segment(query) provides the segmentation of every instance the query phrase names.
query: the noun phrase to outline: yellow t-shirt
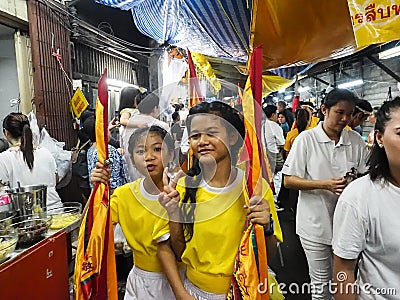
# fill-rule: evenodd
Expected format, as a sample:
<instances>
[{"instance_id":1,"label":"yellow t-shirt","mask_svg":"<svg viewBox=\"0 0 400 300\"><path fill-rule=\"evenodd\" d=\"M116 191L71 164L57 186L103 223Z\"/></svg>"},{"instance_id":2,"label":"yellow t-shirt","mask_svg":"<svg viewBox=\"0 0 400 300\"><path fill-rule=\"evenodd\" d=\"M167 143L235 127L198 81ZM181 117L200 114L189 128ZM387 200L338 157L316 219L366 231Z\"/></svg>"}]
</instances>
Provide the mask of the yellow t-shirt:
<instances>
[{"instance_id":1,"label":"yellow t-shirt","mask_svg":"<svg viewBox=\"0 0 400 300\"><path fill-rule=\"evenodd\" d=\"M299 134L298 129L296 128L288 132L285 141L284 150L288 153L290 150L294 142L294 141Z\"/></svg>"},{"instance_id":2,"label":"yellow t-shirt","mask_svg":"<svg viewBox=\"0 0 400 300\"><path fill-rule=\"evenodd\" d=\"M126 184L116 189L111 197L111 214L113 224L119 223L130 247L133 251L134 261L135 265L141 269L151 272L162 272L162 268L157 257L157 244L153 239L153 232L156 222L158 222L161 216L165 216L165 209L159 204L157 195L150 195L145 192L143 186L143 177L131 183Z\"/></svg>"},{"instance_id":3,"label":"yellow t-shirt","mask_svg":"<svg viewBox=\"0 0 400 300\"><path fill-rule=\"evenodd\" d=\"M288 153L293 145L294 141L297 137L299 134L297 127L293 129L294 125L292 128L287 134L285 141L284 150ZM316 117L312 117L310 124L310 126L307 126L305 130L308 130L318 125L320 119Z\"/></svg>"},{"instance_id":4,"label":"yellow t-shirt","mask_svg":"<svg viewBox=\"0 0 400 300\"><path fill-rule=\"evenodd\" d=\"M237 178L230 186L223 188L214 188L204 184L200 184L196 194L196 204L194 230L192 239L186 245L185 251L182 256L182 261L187 267L187 276L192 283L201 289L208 292L220 294L226 294L230 286L235 258L244 230L245 221L248 210L244 208L245 200L243 192L245 182L243 174L239 169ZM272 192L268 184L264 180L263 185L263 194L270 206L270 210L274 221L275 235L278 240L282 242L282 234L274 203ZM178 184L177 189L180 194L182 200L185 193L185 178L181 178Z\"/></svg>"},{"instance_id":5,"label":"yellow t-shirt","mask_svg":"<svg viewBox=\"0 0 400 300\"><path fill-rule=\"evenodd\" d=\"M312 116L308 123L308 125L306 129L310 129L315 127L319 124L320 120L318 117ZM297 125L296 120L292 125L291 130L293 130L297 128Z\"/></svg>"}]
</instances>

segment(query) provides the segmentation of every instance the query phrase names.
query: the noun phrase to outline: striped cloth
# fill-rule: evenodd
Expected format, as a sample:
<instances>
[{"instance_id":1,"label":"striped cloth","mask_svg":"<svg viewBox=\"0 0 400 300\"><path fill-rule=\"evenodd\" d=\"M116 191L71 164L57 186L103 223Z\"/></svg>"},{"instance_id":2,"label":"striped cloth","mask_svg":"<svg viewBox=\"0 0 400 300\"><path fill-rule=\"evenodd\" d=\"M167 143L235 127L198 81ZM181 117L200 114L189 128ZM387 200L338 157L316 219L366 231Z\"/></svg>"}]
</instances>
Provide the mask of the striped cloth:
<instances>
[{"instance_id":1,"label":"striped cloth","mask_svg":"<svg viewBox=\"0 0 400 300\"><path fill-rule=\"evenodd\" d=\"M233 1L229 0L193 0L189 1L173 0L95 0L98 3L124 10L131 10L135 24L140 32L152 38L162 44L172 44L182 48L187 48L194 52L199 52L206 55L244 62L247 61L248 55L252 1L246 0Z\"/></svg>"}]
</instances>

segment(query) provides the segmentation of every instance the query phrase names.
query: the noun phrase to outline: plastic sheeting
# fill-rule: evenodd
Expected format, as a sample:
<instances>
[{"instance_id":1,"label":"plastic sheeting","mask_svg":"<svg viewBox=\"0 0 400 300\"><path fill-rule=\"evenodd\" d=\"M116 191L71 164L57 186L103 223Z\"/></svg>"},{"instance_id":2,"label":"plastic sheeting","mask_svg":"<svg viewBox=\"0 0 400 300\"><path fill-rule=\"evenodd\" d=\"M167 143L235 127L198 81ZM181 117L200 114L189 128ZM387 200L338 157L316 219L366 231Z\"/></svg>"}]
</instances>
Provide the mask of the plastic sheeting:
<instances>
[{"instance_id":1,"label":"plastic sheeting","mask_svg":"<svg viewBox=\"0 0 400 300\"><path fill-rule=\"evenodd\" d=\"M253 12L252 29L253 34L250 39L250 45L255 47L263 43L263 69L269 69L296 64L306 64L351 54L356 50L356 46L348 7L347 0L320 0L316 1L302 0L253 0L254 8Z\"/></svg>"},{"instance_id":2,"label":"plastic sheeting","mask_svg":"<svg viewBox=\"0 0 400 300\"><path fill-rule=\"evenodd\" d=\"M242 62L247 62L249 42L251 5L252 1L246 0L192 0L188 1L176 0L95 0L98 3L126 10L131 10L135 24L140 32L152 38L161 44L168 43L192 51L215 57L225 58Z\"/></svg>"},{"instance_id":3,"label":"plastic sheeting","mask_svg":"<svg viewBox=\"0 0 400 300\"><path fill-rule=\"evenodd\" d=\"M247 62L250 49L263 44L263 69L290 79L303 68L284 68L286 67L301 66L326 60L338 58L352 54L359 49L356 44L347 0L231 0L100 0L96 0L96 2L126 10L131 10L135 24L142 33L154 39L161 44L168 43L210 56L224 58L241 62ZM399 5L388 8L392 15L400 11ZM395 0L380 0L376 2L391 3ZM348 0L355 3L365 3L361 0ZM379 40L371 40L369 44L381 42ZM386 11L386 6L381 8Z\"/></svg>"}]
</instances>

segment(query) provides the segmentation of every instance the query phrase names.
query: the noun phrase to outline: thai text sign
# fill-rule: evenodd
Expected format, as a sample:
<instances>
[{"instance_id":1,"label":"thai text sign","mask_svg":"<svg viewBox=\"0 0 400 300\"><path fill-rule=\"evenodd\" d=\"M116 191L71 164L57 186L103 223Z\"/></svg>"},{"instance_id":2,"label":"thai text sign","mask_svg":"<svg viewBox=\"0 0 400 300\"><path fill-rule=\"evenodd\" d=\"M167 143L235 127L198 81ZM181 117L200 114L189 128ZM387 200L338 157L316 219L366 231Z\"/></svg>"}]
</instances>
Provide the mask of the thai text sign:
<instances>
[{"instance_id":1,"label":"thai text sign","mask_svg":"<svg viewBox=\"0 0 400 300\"><path fill-rule=\"evenodd\" d=\"M71 107L74 114L77 118L79 118L83 111L87 108L89 104L85 97L80 89L81 88L77 88L71 100Z\"/></svg>"},{"instance_id":2,"label":"thai text sign","mask_svg":"<svg viewBox=\"0 0 400 300\"><path fill-rule=\"evenodd\" d=\"M374 1L368 0L348 0L348 4L357 46L360 47L366 46L372 44L381 43L390 41L400 39L400 0L378 0Z\"/></svg>"}]
</instances>

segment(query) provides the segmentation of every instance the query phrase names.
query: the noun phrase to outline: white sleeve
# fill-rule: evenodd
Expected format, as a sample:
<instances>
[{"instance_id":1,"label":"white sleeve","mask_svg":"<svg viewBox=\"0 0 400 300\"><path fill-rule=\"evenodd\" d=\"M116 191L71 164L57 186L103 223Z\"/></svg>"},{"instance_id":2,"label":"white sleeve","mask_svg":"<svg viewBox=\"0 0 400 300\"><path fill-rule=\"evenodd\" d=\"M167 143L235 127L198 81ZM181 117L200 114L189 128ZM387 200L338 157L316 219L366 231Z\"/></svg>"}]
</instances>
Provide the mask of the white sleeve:
<instances>
[{"instance_id":1,"label":"white sleeve","mask_svg":"<svg viewBox=\"0 0 400 300\"><path fill-rule=\"evenodd\" d=\"M276 144L279 146L283 146L285 144L285 140L283 132L283 130L277 123L276 126L274 124L274 133L276 141Z\"/></svg>"},{"instance_id":2,"label":"white sleeve","mask_svg":"<svg viewBox=\"0 0 400 300\"><path fill-rule=\"evenodd\" d=\"M6 152L4 153L0 153L0 179L2 182L2 183L6 184L6 182L11 180L10 177L10 175L7 166ZM10 164L10 162L7 163ZM11 182L10 182L11 184L13 183Z\"/></svg>"},{"instance_id":3,"label":"white sleeve","mask_svg":"<svg viewBox=\"0 0 400 300\"><path fill-rule=\"evenodd\" d=\"M367 231L367 222L364 220L360 211L360 201L354 200L360 194L357 187L353 184L346 188L342 195L340 196L335 210L333 222L333 236L332 245L334 254L344 259L356 259L365 248L366 235Z\"/></svg>"},{"instance_id":4,"label":"white sleeve","mask_svg":"<svg viewBox=\"0 0 400 300\"><path fill-rule=\"evenodd\" d=\"M307 139L306 132L299 135L295 140L287 158L286 159L282 171L283 174L288 175L293 175L301 178L305 178L306 171L308 162L307 155Z\"/></svg>"},{"instance_id":5,"label":"white sleeve","mask_svg":"<svg viewBox=\"0 0 400 300\"><path fill-rule=\"evenodd\" d=\"M157 243L161 243L167 241L169 238L170 240L170 233L167 233L163 235L156 240Z\"/></svg>"},{"instance_id":6,"label":"white sleeve","mask_svg":"<svg viewBox=\"0 0 400 300\"><path fill-rule=\"evenodd\" d=\"M267 148L267 145L265 135L266 128L265 127L267 122L266 120L263 124L262 122L262 137L261 141L264 147Z\"/></svg>"},{"instance_id":7,"label":"white sleeve","mask_svg":"<svg viewBox=\"0 0 400 300\"><path fill-rule=\"evenodd\" d=\"M364 141L362 141L361 144L361 155L358 166L357 171L360 174L364 174L368 172L368 168L367 163L369 153L366 145Z\"/></svg>"}]
</instances>

